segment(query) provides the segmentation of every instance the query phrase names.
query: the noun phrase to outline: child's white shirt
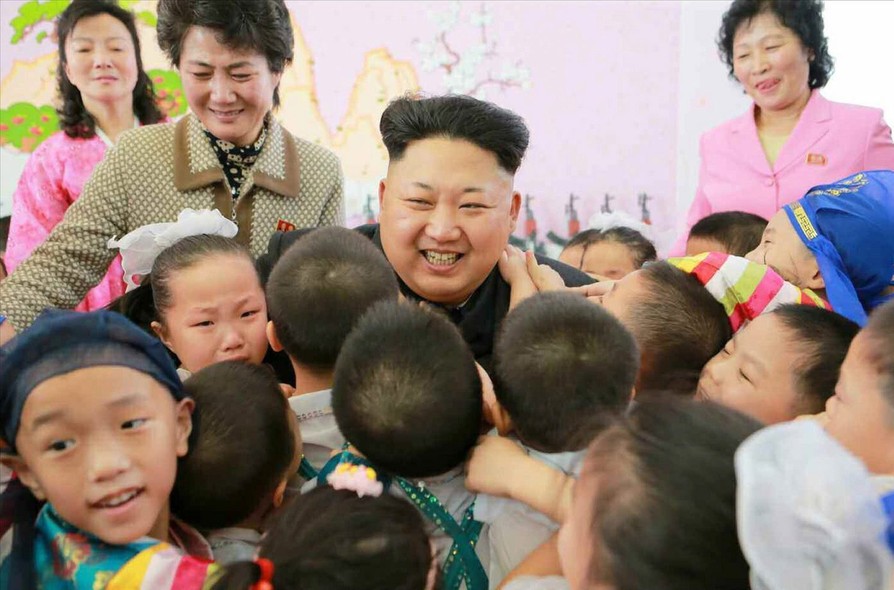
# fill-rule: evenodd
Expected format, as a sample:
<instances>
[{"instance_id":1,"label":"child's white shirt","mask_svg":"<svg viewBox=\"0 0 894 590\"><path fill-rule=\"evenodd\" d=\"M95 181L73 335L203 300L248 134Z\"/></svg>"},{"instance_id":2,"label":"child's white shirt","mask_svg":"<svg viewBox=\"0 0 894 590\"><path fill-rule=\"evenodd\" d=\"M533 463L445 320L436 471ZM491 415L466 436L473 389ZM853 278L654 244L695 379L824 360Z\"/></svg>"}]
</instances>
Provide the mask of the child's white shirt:
<instances>
[{"instance_id":1,"label":"child's white shirt","mask_svg":"<svg viewBox=\"0 0 894 590\"><path fill-rule=\"evenodd\" d=\"M215 561L223 565L235 562L254 559L261 539L261 533L253 529L234 527L229 527L209 532L206 536L211 548Z\"/></svg>"},{"instance_id":2,"label":"child's white shirt","mask_svg":"<svg viewBox=\"0 0 894 590\"><path fill-rule=\"evenodd\" d=\"M506 575L516 567L534 550L549 539L559 529L559 524L524 504L515 500L482 494L478 494L475 507L475 519L490 525L488 529L489 562L488 575L490 588L496 588ZM585 454L584 450L572 452L554 453L544 453L522 445L527 454L533 458L563 472L567 475L577 478Z\"/></svg>"},{"instance_id":3,"label":"child's white shirt","mask_svg":"<svg viewBox=\"0 0 894 590\"><path fill-rule=\"evenodd\" d=\"M314 392L292 396L288 399L292 411L296 414L303 443L304 456L317 471L322 468L335 450L341 450L345 440L338 427L332 412L331 401L331 388Z\"/></svg>"}]
</instances>

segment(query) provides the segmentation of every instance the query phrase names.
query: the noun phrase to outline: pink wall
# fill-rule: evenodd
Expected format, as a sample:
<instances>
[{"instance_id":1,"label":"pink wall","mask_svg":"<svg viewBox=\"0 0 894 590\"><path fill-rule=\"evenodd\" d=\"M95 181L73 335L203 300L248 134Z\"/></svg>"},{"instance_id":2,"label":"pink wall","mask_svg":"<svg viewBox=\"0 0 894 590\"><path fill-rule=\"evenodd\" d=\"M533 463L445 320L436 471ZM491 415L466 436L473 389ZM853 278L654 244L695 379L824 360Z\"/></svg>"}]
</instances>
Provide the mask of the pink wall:
<instances>
[{"instance_id":1,"label":"pink wall","mask_svg":"<svg viewBox=\"0 0 894 590\"><path fill-rule=\"evenodd\" d=\"M534 195L533 206L542 240L548 228L565 237L564 205L570 191L583 197L577 204L582 225L600 208L604 192L617 196L612 206L640 217L635 195L643 191L656 198L649 205L658 240L674 226L680 6L679 2L529 2L484 2L489 12L488 37L496 42L497 57L492 64L498 71L504 62L520 62L529 73L529 88L487 89L486 98L522 114L531 128L531 147L517 178L517 190ZM443 14L451 8L448 2L332 2L288 1L313 56L315 81L322 116L332 130L345 115L352 87L363 65L364 53L379 47L387 48L394 59L412 62L424 92L443 93L446 88L442 71L424 71L423 57L415 42L433 39L439 30L430 13ZM31 41L10 47L11 25L22 0L4 1L0 3L0 78L7 77L13 59L29 59L47 53L50 44ZM468 48L477 40L477 30L468 25L468 16L483 5L477 1L459 5L461 22L447 36L458 49Z\"/></svg>"}]
</instances>

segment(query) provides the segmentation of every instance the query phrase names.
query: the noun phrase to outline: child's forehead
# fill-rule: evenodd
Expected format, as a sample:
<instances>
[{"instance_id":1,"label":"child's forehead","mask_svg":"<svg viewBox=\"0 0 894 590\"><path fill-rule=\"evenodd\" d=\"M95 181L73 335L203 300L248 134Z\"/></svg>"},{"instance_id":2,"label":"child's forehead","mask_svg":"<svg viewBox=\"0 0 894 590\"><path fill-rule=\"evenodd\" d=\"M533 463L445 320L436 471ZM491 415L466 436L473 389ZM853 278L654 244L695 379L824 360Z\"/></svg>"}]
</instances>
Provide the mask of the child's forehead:
<instances>
[{"instance_id":1,"label":"child's forehead","mask_svg":"<svg viewBox=\"0 0 894 590\"><path fill-rule=\"evenodd\" d=\"M82 368L49 378L35 386L24 402L22 409L22 422L30 429L29 421L45 422L48 413L54 417L69 417L77 415L88 415L92 412L139 405L144 406L148 405L161 407L175 402L167 387L150 376L128 367L118 366L97 366Z\"/></svg>"}]
</instances>

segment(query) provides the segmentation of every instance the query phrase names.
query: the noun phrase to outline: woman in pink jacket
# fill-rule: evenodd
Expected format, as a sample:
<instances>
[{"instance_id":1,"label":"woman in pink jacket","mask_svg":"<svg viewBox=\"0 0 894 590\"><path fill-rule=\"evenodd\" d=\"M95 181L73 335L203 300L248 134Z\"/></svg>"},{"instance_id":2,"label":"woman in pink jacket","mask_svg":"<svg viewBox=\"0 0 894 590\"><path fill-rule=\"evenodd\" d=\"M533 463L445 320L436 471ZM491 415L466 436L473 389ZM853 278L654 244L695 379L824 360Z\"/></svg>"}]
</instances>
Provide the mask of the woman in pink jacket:
<instances>
[{"instance_id":1,"label":"woman in pink jacket","mask_svg":"<svg viewBox=\"0 0 894 590\"><path fill-rule=\"evenodd\" d=\"M720 53L730 72L754 102L746 113L705 133L700 140L701 165L697 193L687 216L686 233L700 219L714 212L737 210L755 214L768 219L782 206L800 198L813 186L829 183L863 170L894 169L894 143L880 109L830 102L818 92L827 83L832 71L832 64L823 30L822 5L818 0L735 0L723 17L718 42Z\"/></svg>"},{"instance_id":2,"label":"woman in pink jacket","mask_svg":"<svg viewBox=\"0 0 894 590\"><path fill-rule=\"evenodd\" d=\"M142 67L139 42L133 14L112 3L101 0L74 0L58 19L59 63L56 76L63 105L59 110L61 131L50 137L36 149L26 164L13 197L13 208L5 262L10 273L43 242L81 192L92 171L122 132L142 124L152 124L164 119L156 104L152 83ZM88 293L77 309L83 311L98 309L124 293L120 259L116 259L105 278Z\"/></svg>"}]
</instances>

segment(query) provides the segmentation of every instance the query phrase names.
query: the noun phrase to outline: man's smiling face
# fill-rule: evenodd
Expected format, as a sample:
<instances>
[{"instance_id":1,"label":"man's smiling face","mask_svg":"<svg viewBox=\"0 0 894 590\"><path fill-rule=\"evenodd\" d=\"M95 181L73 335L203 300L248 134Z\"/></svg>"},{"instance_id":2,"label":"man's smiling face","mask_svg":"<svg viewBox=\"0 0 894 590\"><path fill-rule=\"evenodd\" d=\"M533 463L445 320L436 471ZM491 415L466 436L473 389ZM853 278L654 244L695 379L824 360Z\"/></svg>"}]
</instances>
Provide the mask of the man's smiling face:
<instances>
[{"instance_id":1,"label":"man's smiling face","mask_svg":"<svg viewBox=\"0 0 894 590\"><path fill-rule=\"evenodd\" d=\"M387 177L380 184L380 234L385 255L401 279L418 295L430 301L446 305L460 305L482 284L496 264L516 224L520 206L520 195L513 191L513 175L501 167L496 156L468 141L437 137L410 142L400 159L390 162Z\"/></svg>"}]
</instances>

